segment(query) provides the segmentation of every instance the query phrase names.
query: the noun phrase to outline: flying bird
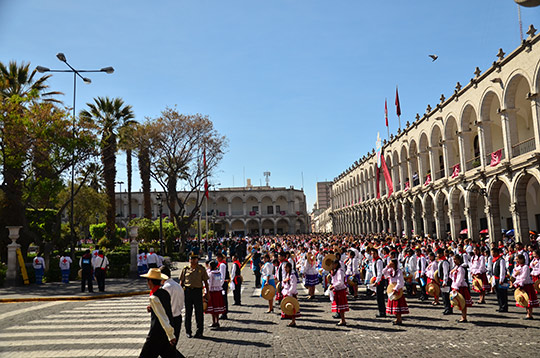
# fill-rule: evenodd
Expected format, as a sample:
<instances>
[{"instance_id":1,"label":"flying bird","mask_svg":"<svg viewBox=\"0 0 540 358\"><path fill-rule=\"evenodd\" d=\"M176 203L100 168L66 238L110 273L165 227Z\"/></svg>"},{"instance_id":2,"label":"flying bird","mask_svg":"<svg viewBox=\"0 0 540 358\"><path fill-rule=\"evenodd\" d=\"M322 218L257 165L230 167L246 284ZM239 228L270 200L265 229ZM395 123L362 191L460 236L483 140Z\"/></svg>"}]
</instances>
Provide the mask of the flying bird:
<instances>
[{"instance_id":1,"label":"flying bird","mask_svg":"<svg viewBox=\"0 0 540 358\"><path fill-rule=\"evenodd\" d=\"M438 58L438 56L433 54L434 55L429 55L430 58L432 58L432 62L436 61Z\"/></svg>"}]
</instances>

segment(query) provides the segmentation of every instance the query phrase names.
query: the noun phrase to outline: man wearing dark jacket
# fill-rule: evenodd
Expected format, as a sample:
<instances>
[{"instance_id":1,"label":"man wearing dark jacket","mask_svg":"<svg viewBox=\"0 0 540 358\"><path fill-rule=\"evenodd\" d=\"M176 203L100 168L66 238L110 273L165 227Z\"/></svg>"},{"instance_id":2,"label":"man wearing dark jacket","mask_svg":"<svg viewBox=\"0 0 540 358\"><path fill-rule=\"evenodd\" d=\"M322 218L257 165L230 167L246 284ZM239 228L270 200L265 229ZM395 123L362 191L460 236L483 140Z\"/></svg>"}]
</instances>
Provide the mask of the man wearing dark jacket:
<instances>
[{"instance_id":1,"label":"man wearing dark jacket","mask_svg":"<svg viewBox=\"0 0 540 358\"><path fill-rule=\"evenodd\" d=\"M147 283L150 290L150 305L146 308L151 314L151 327L141 352L139 358L149 358L160 357L164 358L183 357L175 348L176 342L176 338L174 334L174 329L171 323L173 319L169 293L165 290L161 288L161 280L168 280L168 276L162 274L158 268L151 268L147 274L141 275L141 277L147 278Z\"/></svg>"}]
</instances>

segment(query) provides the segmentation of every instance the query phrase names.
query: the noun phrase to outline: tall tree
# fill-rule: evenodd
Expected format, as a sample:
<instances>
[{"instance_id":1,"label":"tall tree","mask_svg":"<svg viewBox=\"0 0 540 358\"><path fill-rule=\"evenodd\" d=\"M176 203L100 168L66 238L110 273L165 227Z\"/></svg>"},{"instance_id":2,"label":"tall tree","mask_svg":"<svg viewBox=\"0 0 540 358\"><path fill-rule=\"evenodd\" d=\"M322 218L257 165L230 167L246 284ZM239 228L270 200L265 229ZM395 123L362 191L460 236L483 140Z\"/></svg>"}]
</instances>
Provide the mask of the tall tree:
<instances>
[{"instance_id":1,"label":"tall tree","mask_svg":"<svg viewBox=\"0 0 540 358\"><path fill-rule=\"evenodd\" d=\"M147 219L152 219L151 186L150 161L149 140L150 142L149 134L147 130L148 124L138 124L133 134L133 139L137 153L138 160L138 164L142 187L143 197L143 217Z\"/></svg>"},{"instance_id":2,"label":"tall tree","mask_svg":"<svg viewBox=\"0 0 540 358\"><path fill-rule=\"evenodd\" d=\"M126 163L127 185L128 214L127 216L131 221L132 211L132 195L131 191L132 187L132 176L133 172L132 165L133 150L135 149L135 145L133 140L133 136L135 129L135 125L125 125L120 132L120 138L119 145L120 149L124 150L126 155Z\"/></svg>"},{"instance_id":3,"label":"tall tree","mask_svg":"<svg viewBox=\"0 0 540 358\"><path fill-rule=\"evenodd\" d=\"M203 184L216 168L222 158L227 145L227 139L215 130L208 116L198 115L183 115L175 109L166 108L158 118L145 122L145 134L149 137L150 171L152 177L162 188L165 193L167 203L173 222L181 233L183 240L187 238L189 228L196 217L204 200L204 191ZM180 184L186 193L180 196L177 189ZM203 167L203 154L206 150L206 171Z\"/></svg>"},{"instance_id":4,"label":"tall tree","mask_svg":"<svg viewBox=\"0 0 540 358\"><path fill-rule=\"evenodd\" d=\"M116 216L115 197L116 163L116 155L118 148L117 141L120 129L126 126L134 124L134 114L130 105L125 105L123 100L119 98L110 99L109 97L98 97L94 99L94 103L87 103L88 109L80 112L81 119L91 122L93 121L102 134L100 142L101 155L104 173L105 189L108 201L106 220L107 224L106 235L111 242L115 240L116 231L115 220Z\"/></svg>"}]
</instances>

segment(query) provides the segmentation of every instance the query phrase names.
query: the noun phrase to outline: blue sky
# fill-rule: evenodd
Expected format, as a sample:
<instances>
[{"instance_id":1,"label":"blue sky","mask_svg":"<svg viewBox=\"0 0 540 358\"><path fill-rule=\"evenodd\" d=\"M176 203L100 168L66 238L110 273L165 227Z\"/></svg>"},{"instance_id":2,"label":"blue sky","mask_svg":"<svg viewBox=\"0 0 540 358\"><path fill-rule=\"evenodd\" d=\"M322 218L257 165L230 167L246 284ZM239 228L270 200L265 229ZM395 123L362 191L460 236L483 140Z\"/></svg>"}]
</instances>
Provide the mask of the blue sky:
<instances>
[{"instance_id":1,"label":"blue sky","mask_svg":"<svg viewBox=\"0 0 540 358\"><path fill-rule=\"evenodd\" d=\"M69 62L80 69L93 69L111 65L117 70L113 75L94 74L91 85L78 84L77 107L81 108L95 96L118 96L133 106L137 119L156 116L167 106L177 105L183 113L202 113L210 116L218 130L229 138L229 149L213 181L224 187L242 185L244 175L257 185L264 180L263 171L271 171L271 186L302 187L302 176L310 210L315 200L315 182L332 179L374 147L378 131L385 139L384 100L388 97L391 132L396 133L397 125L394 103L395 86L399 85L403 124L439 101L440 93L450 96L457 81L468 83L476 66L485 71L494 61L499 48L509 53L520 44L517 7L513 0L398 1L324 0L180 0L146 1L0 0L0 62L13 60L60 69L64 66L54 55L64 51ZM58 73L50 81L51 88L65 93L64 101L71 106L72 77ZM540 28L540 8L522 8L524 32L531 23ZM126 181L124 159L118 163L118 180ZM440 56L435 63L428 56L431 52ZM134 189L141 187L137 175Z\"/></svg>"}]
</instances>

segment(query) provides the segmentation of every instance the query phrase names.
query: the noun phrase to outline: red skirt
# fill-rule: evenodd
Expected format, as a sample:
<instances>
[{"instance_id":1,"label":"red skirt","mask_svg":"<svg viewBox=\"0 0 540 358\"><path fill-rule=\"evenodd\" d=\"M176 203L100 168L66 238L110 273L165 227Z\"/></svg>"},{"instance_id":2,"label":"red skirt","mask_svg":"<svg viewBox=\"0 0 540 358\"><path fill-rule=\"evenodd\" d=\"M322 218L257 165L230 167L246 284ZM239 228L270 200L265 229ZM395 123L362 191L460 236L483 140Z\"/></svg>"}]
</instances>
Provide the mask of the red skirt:
<instances>
[{"instance_id":1,"label":"red skirt","mask_svg":"<svg viewBox=\"0 0 540 358\"><path fill-rule=\"evenodd\" d=\"M297 313L293 315L287 315L282 312L281 313L281 317L284 318L289 319L296 318L300 317L300 313ZM295 294L291 296L297 299L297 294ZM285 295L281 295L283 300L286 297L288 296Z\"/></svg>"},{"instance_id":2,"label":"red skirt","mask_svg":"<svg viewBox=\"0 0 540 358\"><path fill-rule=\"evenodd\" d=\"M334 291L334 298L332 302L332 312L345 312L349 311L349 307L347 297L347 289L343 289L338 291Z\"/></svg>"},{"instance_id":3,"label":"red skirt","mask_svg":"<svg viewBox=\"0 0 540 358\"><path fill-rule=\"evenodd\" d=\"M465 300L466 306L467 307L472 307L473 305L473 301L470 294L469 288L465 286L461 286L463 287L459 287L458 292L461 293Z\"/></svg>"},{"instance_id":4,"label":"red skirt","mask_svg":"<svg viewBox=\"0 0 540 358\"><path fill-rule=\"evenodd\" d=\"M540 275L531 275L532 279L534 283L540 279Z\"/></svg>"},{"instance_id":5,"label":"red skirt","mask_svg":"<svg viewBox=\"0 0 540 358\"><path fill-rule=\"evenodd\" d=\"M387 304L386 313L389 314L393 315L402 314L407 314L409 313L409 309L406 300L404 296L403 296L397 300L394 300L388 299Z\"/></svg>"},{"instance_id":6,"label":"red skirt","mask_svg":"<svg viewBox=\"0 0 540 358\"><path fill-rule=\"evenodd\" d=\"M226 308L221 291L211 291L209 294L209 300L206 312L204 313L211 314L222 314L226 312Z\"/></svg>"},{"instance_id":7,"label":"red skirt","mask_svg":"<svg viewBox=\"0 0 540 358\"><path fill-rule=\"evenodd\" d=\"M528 306L524 307L516 303L516 306L526 308L532 308L539 307L540 303L538 299L537 294L534 288L533 284L527 284L522 287L522 288L527 294L529 298Z\"/></svg>"},{"instance_id":8,"label":"red skirt","mask_svg":"<svg viewBox=\"0 0 540 358\"><path fill-rule=\"evenodd\" d=\"M427 280L427 284L434 282L434 280L433 279L428 277Z\"/></svg>"},{"instance_id":9,"label":"red skirt","mask_svg":"<svg viewBox=\"0 0 540 358\"><path fill-rule=\"evenodd\" d=\"M491 286L489 283L486 273L480 273L482 274L475 275L475 276L480 278L482 282L482 290L478 290L473 287L475 286L472 286L474 291L477 292L482 292L489 291L491 290Z\"/></svg>"}]
</instances>

